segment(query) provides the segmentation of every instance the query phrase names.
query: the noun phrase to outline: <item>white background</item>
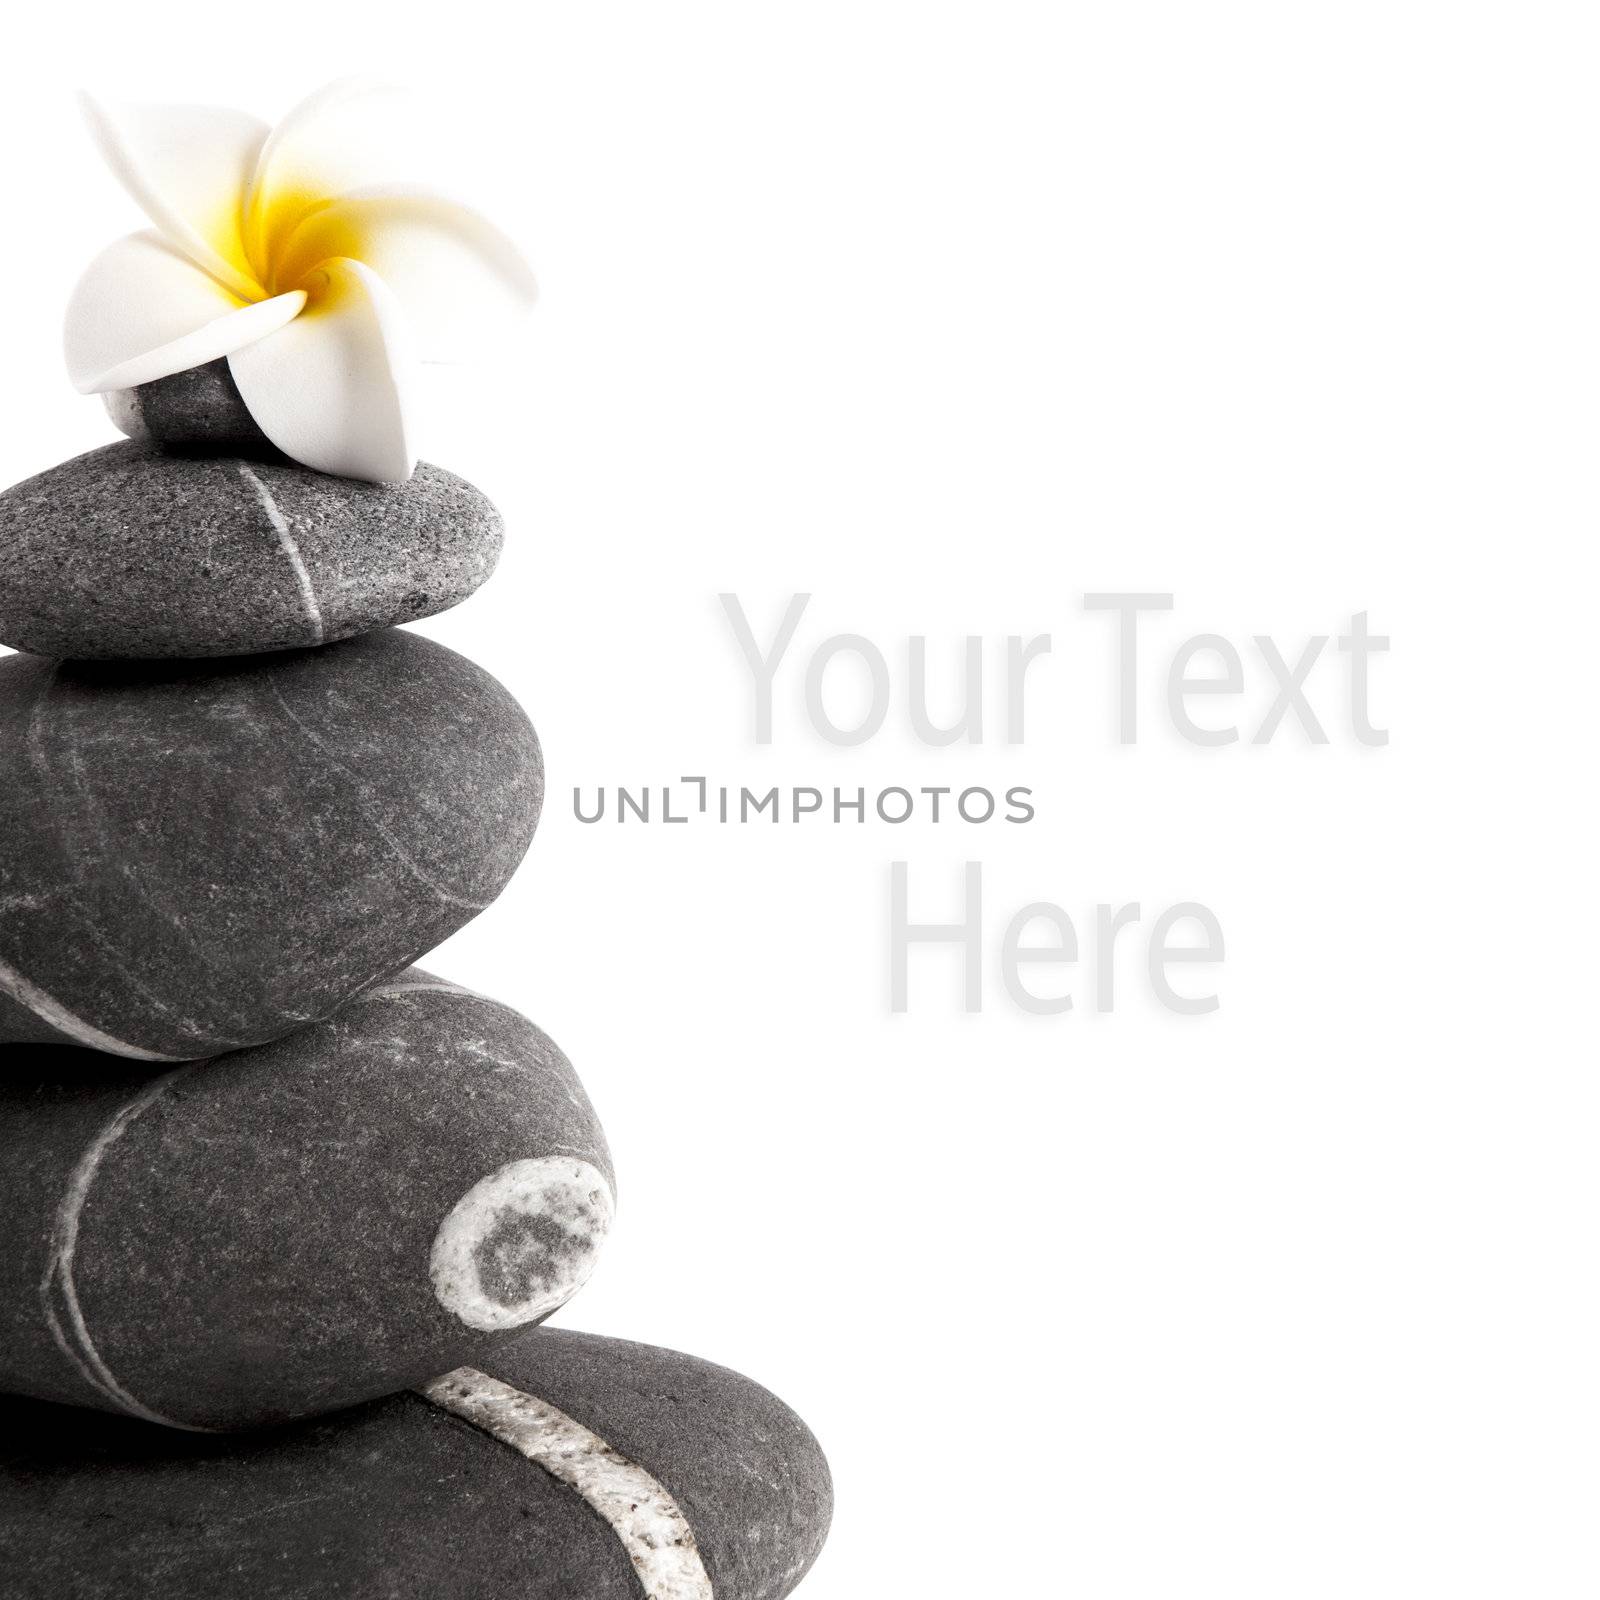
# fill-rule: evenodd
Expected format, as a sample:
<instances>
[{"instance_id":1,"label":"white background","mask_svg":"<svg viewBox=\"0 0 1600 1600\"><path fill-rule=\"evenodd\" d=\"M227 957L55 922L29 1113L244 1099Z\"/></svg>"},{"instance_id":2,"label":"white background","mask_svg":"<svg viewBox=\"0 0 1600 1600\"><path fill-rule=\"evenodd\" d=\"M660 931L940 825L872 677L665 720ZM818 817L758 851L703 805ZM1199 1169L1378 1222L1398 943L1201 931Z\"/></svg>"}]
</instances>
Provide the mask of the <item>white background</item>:
<instances>
[{"instance_id":1,"label":"white background","mask_svg":"<svg viewBox=\"0 0 1600 1600\"><path fill-rule=\"evenodd\" d=\"M437 377L424 453L482 484L508 517L506 558L482 594L423 630L486 664L527 705L547 749L550 799L530 860L502 899L428 964L527 1009L572 1055L609 1127L623 1192L613 1244L565 1323L676 1346L742 1368L790 1399L830 1450L839 1512L806 1597L1563 1596L1595 1594L1597 1369L1592 707L1597 357L1596 40L1577 4L683 4L51 7L10 17L0 121L5 177L0 465L8 482L111 437L97 404L69 391L58 354L59 308L93 250L139 223L77 128L68 90L242 104L271 117L327 77L365 67L441 92L499 218L525 240L545 290L537 315L477 369ZM580 826L573 786L669 784L685 773L736 784L1033 786L1033 825ZM1093 906L1194 899L1217 912L1228 958L1179 982L1222 997L1213 1017L1175 1018L1149 998L1139 931L1120 949L1116 1013L1093 1014ZM1363 608L1394 649L1372 672L1381 751L1351 739L1342 659L1327 652L1308 683L1332 742L1313 749L1292 719L1264 749L1247 744L1272 690L1249 636L1270 633L1289 657ZM964 1016L949 953L914 953L911 1014L889 1015L886 916L890 860L907 859L917 912L953 914L963 860L986 863L985 1010ZM866 633L890 656L895 698L884 733L855 751L824 745L801 714L799 665L832 632ZM1196 750L1165 725L1161 677L1179 640L1206 630L1235 640L1247 663L1240 746ZM1065 906L1084 946L1069 1016L1021 1016L997 979L1004 918L1036 899ZM907 734L905 639L925 634L942 716L963 635L989 639L990 740L936 751ZM738 591L764 640L793 590L815 595L779 684L774 744L753 745L749 681L713 597ZM1139 745L1116 745L1109 620L1081 611L1088 590L1171 590L1177 609L1146 628ZM994 640L1049 632L1055 649L1032 675L1026 744L1005 745Z\"/></svg>"}]
</instances>

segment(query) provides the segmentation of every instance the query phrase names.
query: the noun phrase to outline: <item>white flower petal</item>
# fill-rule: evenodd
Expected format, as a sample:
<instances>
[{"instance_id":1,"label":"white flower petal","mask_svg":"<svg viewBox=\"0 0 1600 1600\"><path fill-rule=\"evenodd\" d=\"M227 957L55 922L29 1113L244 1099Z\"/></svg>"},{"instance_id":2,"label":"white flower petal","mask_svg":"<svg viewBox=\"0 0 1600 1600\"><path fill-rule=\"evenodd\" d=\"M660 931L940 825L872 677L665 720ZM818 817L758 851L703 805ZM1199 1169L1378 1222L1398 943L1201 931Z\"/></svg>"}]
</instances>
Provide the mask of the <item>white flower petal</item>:
<instances>
[{"instance_id":1,"label":"white flower petal","mask_svg":"<svg viewBox=\"0 0 1600 1600\"><path fill-rule=\"evenodd\" d=\"M307 216L281 246L277 261L281 281L294 282L318 263L333 256L357 259L374 269L403 304L423 360L453 360L503 333L507 319L532 307L538 290L530 268L512 240L476 211L446 196L422 187L397 185L352 192Z\"/></svg>"},{"instance_id":2,"label":"white flower petal","mask_svg":"<svg viewBox=\"0 0 1600 1600\"><path fill-rule=\"evenodd\" d=\"M225 356L276 331L297 316L307 297L301 291L250 304L231 294L154 231L144 231L113 243L90 264L70 298L65 325L65 352L70 379L82 393L100 393L149 382Z\"/></svg>"},{"instance_id":3,"label":"white flower petal","mask_svg":"<svg viewBox=\"0 0 1600 1600\"><path fill-rule=\"evenodd\" d=\"M246 407L268 438L292 459L327 473L380 482L405 481L416 467L405 392L416 365L400 304L377 275L360 262L338 259L322 263L320 283L302 314L274 335L233 354L229 366Z\"/></svg>"},{"instance_id":4,"label":"white flower petal","mask_svg":"<svg viewBox=\"0 0 1600 1600\"><path fill-rule=\"evenodd\" d=\"M395 86L371 78L343 78L316 92L284 116L261 149L247 205L246 237L253 259L264 266L272 238L281 241L310 210L350 190L406 177L430 177L448 161L445 142L431 135L414 96Z\"/></svg>"},{"instance_id":5,"label":"white flower petal","mask_svg":"<svg viewBox=\"0 0 1600 1600\"><path fill-rule=\"evenodd\" d=\"M111 109L86 94L80 98L85 116L102 154L118 178L160 231L189 258L244 300L262 299L244 249L241 230L246 191L269 131L265 123L241 111L195 106L139 106Z\"/></svg>"}]
</instances>

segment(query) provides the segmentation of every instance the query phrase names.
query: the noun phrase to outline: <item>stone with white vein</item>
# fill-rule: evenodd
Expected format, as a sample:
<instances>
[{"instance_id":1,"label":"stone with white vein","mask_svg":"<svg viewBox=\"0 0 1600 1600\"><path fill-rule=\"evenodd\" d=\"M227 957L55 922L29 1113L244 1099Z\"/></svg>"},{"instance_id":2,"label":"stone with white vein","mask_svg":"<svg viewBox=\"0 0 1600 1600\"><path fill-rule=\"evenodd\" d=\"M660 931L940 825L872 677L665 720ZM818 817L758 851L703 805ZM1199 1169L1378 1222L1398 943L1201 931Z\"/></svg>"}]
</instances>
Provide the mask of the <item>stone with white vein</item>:
<instances>
[{"instance_id":1,"label":"stone with white vein","mask_svg":"<svg viewBox=\"0 0 1600 1600\"><path fill-rule=\"evenodd\" d=\"M128 1600L209 1600L225 1594L273 1596L275 1600L392 1600L396 1595L508 1600L783 1600L808 1573L827 1535L832 1499L828 1467L815 1438L792 1410L759 1385L727 1369L673 1351L565 1330L540 1329L483 1365L352 1411L250 1438L206 1439L24 1401L0 1402L0 1570L11 1575L14 1600L93 1594Z\"/></svg>"},{"instance_id":2,"label":"stone with white vein","mask_svg":"<svg viewBox=\"0 0 1600 1600\"><path fill-rule=\"evenodd\" d=\"M413 963L494 901L530 844L543 798L542 756L532 728L511 695L479 666L407 630L387 630L318 649L208 662L62 662L21 654L0 659L0 1040L75 1044L150 1061L196 1059L270 1040L327 1015L359 991Z\"/></svg>"},{"instance_id":3,"label":"stone with white vein","mask_svg":"<svg viewBox=\"0 0 1600 1600\"><path fill-rule=\"evenodd\" d=\"M570 1065L551 1039L511 1008L413 969L355 999L329 1020L264 1046L159 1072L91 1051L0 1045L0 1206L8 1239L0 1258L0 1390L108 1410L183 1429L230 1430L301 1417L388 1393L465 1362L481 1364L569 1300L590 1275L613 1216L615 1181L601 1126Z\"/></svg>"},{"instance_id":4,"label":"stone with white vein","mask_svg":"<svg viewBox=\"0 0 1600 1600\"><path fill-rule=\"evenodd\" d=\"M265 446L229 455L206 451L205 422L215 422L214 444L239 452L243 442L216 392L215 368L202 368L117 396L119 422L136 432L187 435L188 454L166 453L149 438L106 446L58 465L0 494L0 644L41 655L87 659L233 656L319 645L439 613L467 599L491 574L501 553L503 523L491 502L467 481L425 463L407 483L383 485L330 476L290 463Z\"/></svg>"}]
</instances>

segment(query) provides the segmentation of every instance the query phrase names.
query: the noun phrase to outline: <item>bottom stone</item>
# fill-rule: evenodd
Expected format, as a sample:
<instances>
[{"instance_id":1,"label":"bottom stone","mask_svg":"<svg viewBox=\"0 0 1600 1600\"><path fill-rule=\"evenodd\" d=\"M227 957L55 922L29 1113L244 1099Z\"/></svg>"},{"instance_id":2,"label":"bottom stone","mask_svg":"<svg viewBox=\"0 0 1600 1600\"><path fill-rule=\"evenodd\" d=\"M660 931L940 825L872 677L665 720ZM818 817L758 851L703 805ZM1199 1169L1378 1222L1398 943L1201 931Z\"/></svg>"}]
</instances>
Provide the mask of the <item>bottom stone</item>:
<instances>
[{"instance_id":1,"label":"bottom stone","mask_svg":"<svg viewBox=\"0 0 1600 1600\"><path fill-rule=\"evenodd\" d=\"M562 1330L541 1330L496 1357L493 1374L463 1367L415 1391L276 1432L221 1439L176 1434L144 1424L21 1399L0 1400L0 1576L14 1599L202 1600L226 1593L295 1600L335 1596L358 1600L414 1595L502 1600L781 1600L807 1573L826 1535L831 1511L831 1480L820 1448L801 1420L763 1388L728 1370L672 1351Z\"/></svg>"}]
</instances>

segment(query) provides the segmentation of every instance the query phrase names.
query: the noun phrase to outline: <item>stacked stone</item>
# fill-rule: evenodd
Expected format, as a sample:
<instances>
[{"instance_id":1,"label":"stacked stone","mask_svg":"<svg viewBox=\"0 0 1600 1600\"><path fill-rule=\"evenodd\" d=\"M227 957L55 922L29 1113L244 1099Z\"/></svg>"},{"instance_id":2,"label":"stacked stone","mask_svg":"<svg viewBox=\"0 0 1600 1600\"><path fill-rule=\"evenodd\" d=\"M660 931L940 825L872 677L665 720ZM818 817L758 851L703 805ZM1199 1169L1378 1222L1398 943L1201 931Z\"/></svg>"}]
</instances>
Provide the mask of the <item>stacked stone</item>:
<instances>
[{"instance_id":1,"label":"stacked stone","mask_svg":"<svg viewBox=\"0 0 1600 1600\"><path fill-rule=\"evenodd\" d=\"M0 495L0 641L23 653L0 660L0 1334L0 1591L9 1596L515 1596L517 1600L777 1600L801 1580L827 1531L827 1465L800 1419L754 1383L700 1360L618 1340L537 1327L585 1282L611 1220L615 1177L602 1130L572 1066L545 1033L505 1005L423 972L416 961L496 898L531 843L543 796L542 755L532 727L507 690L466 658L394 626L458 604L494 570L503 531L491 503L462 479L425 465L403 486L324 477L274 455L217 363L112 398L126 440L65 463Z\"/></svg>"}]
</instances>

